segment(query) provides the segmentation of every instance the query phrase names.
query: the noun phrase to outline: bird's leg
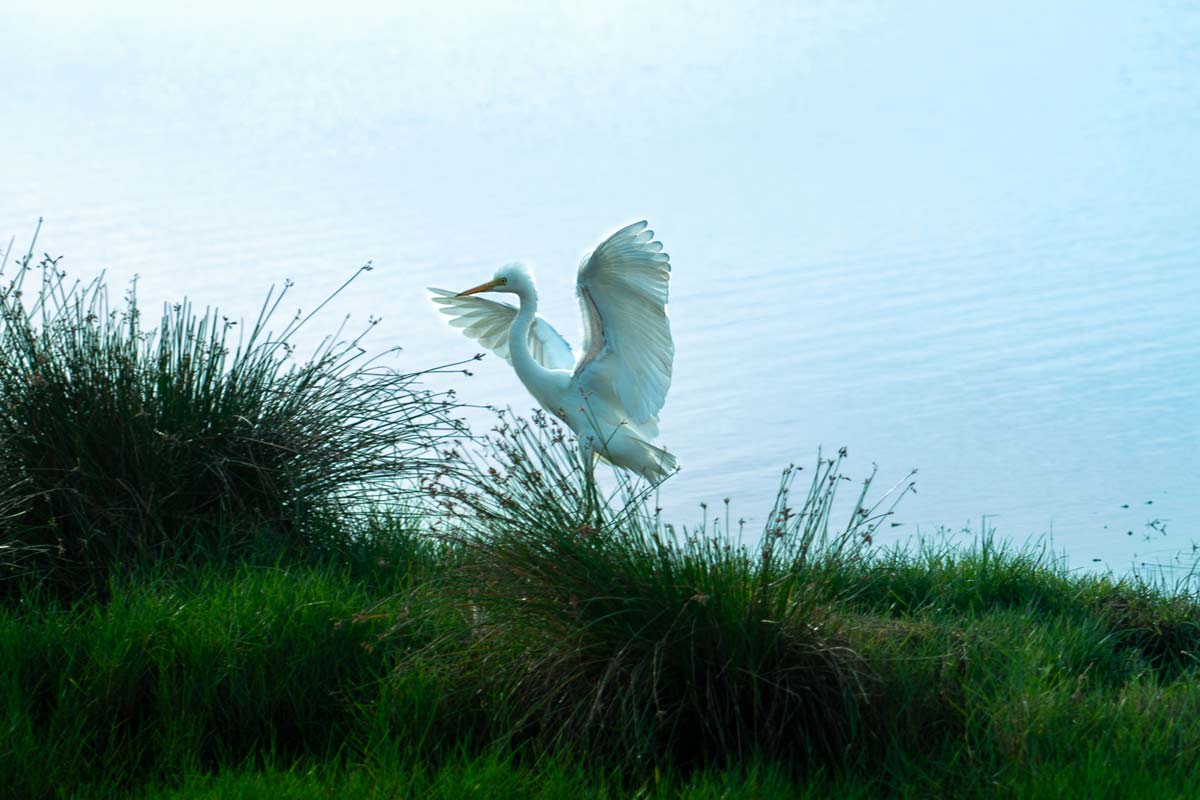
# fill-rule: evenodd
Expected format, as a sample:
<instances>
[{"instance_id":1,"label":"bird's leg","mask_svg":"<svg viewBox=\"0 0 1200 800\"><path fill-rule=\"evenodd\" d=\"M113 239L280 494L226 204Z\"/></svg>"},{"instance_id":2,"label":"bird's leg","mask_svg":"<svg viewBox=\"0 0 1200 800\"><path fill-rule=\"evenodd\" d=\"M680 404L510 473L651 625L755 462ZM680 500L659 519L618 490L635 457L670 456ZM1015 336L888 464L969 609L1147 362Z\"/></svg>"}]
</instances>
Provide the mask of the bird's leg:
<instances>
[{"instance_id":1,"label":"bird's leg","mask_svg":"<svg viewBox=\"0 0 1200 800\"><path fill-rule=\"evenodd\" d=\"M580 447L581 463L584 473L585 489L584 522L590 525L594 517L598 518L600 506L594 471L595 460L593 436L589 435L581 436L579 443Z\"/></svg>"}]
</instances>

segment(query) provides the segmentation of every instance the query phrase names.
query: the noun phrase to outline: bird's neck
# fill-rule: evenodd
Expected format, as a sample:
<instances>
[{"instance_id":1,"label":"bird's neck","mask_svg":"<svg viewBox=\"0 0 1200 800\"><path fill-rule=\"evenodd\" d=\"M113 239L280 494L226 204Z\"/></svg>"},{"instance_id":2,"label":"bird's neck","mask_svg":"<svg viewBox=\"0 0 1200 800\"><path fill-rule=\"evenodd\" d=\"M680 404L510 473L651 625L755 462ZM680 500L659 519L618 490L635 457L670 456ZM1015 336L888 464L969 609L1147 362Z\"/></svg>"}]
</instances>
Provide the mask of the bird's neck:
<instances>
[{"instance_id":1,"label":"bird's neck","mask_svg":"<svg viewBox=\"0 0 1200 800\"><path fill-rule=\"evenodd\" d=\"M510 328L509 341L510 355L514 369L521 380L540 402L545 402L539 395L539 388L546 384L551 372L534 358L529 347L530 330L536 318L538 304L536 294L531 291L517 293L520 301L518 312Z\"/></svg>"},{"instance_id":2,"label":"bird's neck","mask_svg":"<svg viewBox=\"0 0 1200 800\"><path fill-rule=\"evenodd\" d=\"M538 303L536 294L532 292L519 292L519 310L511 325L509 339L510 354L514 368L523 380L541 367L533 357L528 345L530 331L537 314Z\"/></svg>"}]
</instances>

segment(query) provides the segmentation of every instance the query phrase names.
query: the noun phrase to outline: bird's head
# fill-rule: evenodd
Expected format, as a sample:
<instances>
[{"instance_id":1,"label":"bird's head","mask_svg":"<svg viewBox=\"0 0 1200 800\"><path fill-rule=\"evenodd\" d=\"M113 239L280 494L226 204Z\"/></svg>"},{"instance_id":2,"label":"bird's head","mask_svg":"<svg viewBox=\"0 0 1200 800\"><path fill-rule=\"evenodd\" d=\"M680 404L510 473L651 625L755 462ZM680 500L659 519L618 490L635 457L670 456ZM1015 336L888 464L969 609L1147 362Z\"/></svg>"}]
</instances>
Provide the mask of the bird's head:
<instances>
[{"instance_id":1,"label":"bird's head","mask_svg":"<svg viewBox=\"0 0 1200 800\"><path fill-rule=\"evenodd\" d=\"M459 293L459 297L490 291L512 293L521 295L532 291L533 285L532 276L527 268L521 263L510 263L497 270L493 279L483 284Z\"/></svg>"}]
</instances>

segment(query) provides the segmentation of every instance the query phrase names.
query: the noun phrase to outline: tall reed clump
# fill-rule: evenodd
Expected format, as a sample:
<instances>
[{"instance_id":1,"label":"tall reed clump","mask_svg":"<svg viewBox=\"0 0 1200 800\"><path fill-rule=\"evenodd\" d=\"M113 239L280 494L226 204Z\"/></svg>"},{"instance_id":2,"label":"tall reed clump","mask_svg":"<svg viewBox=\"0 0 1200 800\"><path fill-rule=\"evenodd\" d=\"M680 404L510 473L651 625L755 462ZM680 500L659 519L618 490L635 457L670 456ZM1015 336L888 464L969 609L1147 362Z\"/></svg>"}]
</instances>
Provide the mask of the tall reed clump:
<instances>
[{"instance_id":1,"label":"tall reed clump","mask_svg":"<svg viewBox=\"0 0 1200 800\"><path fill-rule=\"evenodd\" d=\"M448 536L462 543L466 555L464 598L473 629L468 639L443 645L455 662L466 704L484 698L488 714L517 739L531 740L548 749L573 749L627 763L680 765L756 754L789 759L837 760L854 740L858 703L866 698L862 663L840 629L826 578L856 558L889 511L864 505L871 480L866 480L848 523L836 529L830 525L843 457L819 459L808 491L797 499L790 488L799 470L788 468L757 548L745 547L725 532L700 530L678 536L661 524L649 505L651 489L618 488L619 502L588 503L592 485L557 425L538 413L532 421L502 422L483 461L466 458L463 481L431 487L450 511Z\"/></svg>"},{"instance_id":2,"label":"tall reed clump","mask_svg":"<svg viewBox=\"0 0 1200 800\"><path fill-rule=\"evenodd\" d=\"M451 396L423 390L420 373L400 373L365 355L360 336L342 337L342 329L322 341L309 361L294 361L295 336L312 316L295 315L277 334L268 329L288 289L270 290L250 331L210 309L199 314L187 301L166 307L157 328L146 328L132 288L118 307L110 306L105 278L67 284L56 259L34 264L31 249L9 278L0 270L0 594L12 595L21 579L44 579L70 595L104 586L110 574L146 560L162 562L231 551L266 533L280 536L284 546L304 545L315 518L347 514L373 498L415 486L419 477L443 468L435 446L459 429Z\"/></svg>"}]
</instances>

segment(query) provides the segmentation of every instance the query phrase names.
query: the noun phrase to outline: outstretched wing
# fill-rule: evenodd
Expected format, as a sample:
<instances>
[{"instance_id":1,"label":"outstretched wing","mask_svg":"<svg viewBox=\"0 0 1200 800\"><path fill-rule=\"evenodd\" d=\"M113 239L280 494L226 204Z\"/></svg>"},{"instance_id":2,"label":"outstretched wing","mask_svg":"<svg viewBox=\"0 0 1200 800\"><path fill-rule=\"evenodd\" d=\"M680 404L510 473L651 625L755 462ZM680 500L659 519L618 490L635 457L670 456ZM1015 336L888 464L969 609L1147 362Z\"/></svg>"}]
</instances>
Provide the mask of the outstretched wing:
<instances>
[{"instance_id":1,"label":"outstretched wing","mask_svg":"<svg viewBox=\"0 0 1200 800\"><path fill-rule=\"evenodd\" d=\"M463 330L466 335L476 340L511 364L509 348L509 332L518 309L508 304L492 301L473 295L461 297L450 291L429 287L434 302L441 306L440 311L451 317L450 324ZM537 317L530 328L529 347L534 359L549 369L569 370L576 364L570 346L556 330L541 317Z\"/></svg>"},{"instance_id":2,"label":"outstretched wing","mask_svg":"<svg viewBox=\"0 0 1200 800\"><path fill-rule=\"evenodd\" d=\"M584 321L584 349L574 374L584 388L617 398L632 424L647 425L654 420L664 403L671 382L674 348L666 308L670 270L669 258L644 220L620 229L582 259L576 285Z\"/></svg>"}]
</instances>

